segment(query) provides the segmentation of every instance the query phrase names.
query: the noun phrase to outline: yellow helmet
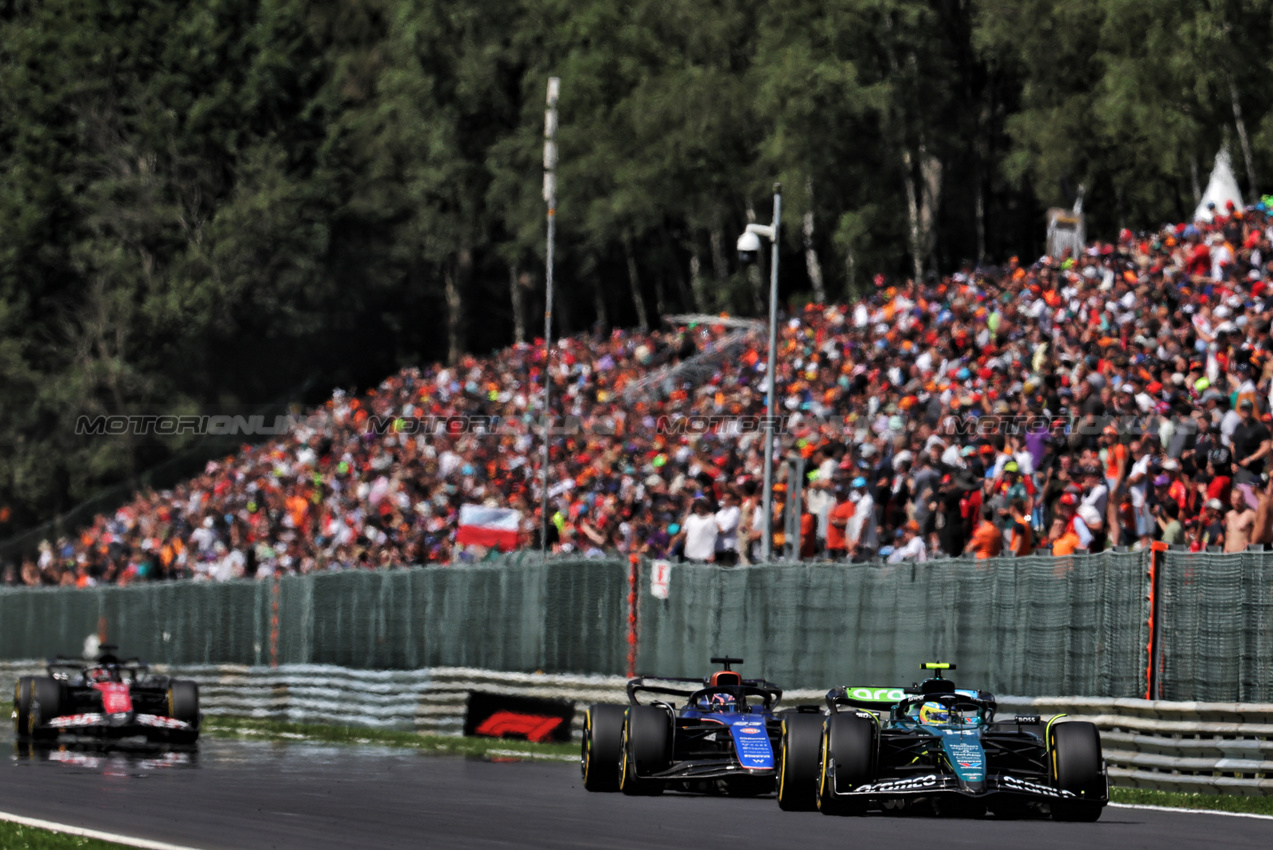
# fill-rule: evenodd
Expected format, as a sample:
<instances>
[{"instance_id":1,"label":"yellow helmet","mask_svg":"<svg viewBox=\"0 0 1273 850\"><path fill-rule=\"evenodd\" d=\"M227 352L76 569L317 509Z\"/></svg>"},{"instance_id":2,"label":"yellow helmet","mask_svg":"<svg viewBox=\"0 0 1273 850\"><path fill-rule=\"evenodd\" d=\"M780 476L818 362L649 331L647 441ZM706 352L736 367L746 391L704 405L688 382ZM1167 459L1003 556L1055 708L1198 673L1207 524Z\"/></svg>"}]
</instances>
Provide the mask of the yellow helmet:
<instances>
[{"instance_id":1,"label":"yellow helmet","mask_svg":"<svg viewBox=\"0 0 1273 850\"><path fill-rule=\"evenodd\" d=\"M945 706L936 702L926 702L921 706L919 717L921 725L938 726L949 725L952 721L952 712Z\"/></svg>"}]
</instances>

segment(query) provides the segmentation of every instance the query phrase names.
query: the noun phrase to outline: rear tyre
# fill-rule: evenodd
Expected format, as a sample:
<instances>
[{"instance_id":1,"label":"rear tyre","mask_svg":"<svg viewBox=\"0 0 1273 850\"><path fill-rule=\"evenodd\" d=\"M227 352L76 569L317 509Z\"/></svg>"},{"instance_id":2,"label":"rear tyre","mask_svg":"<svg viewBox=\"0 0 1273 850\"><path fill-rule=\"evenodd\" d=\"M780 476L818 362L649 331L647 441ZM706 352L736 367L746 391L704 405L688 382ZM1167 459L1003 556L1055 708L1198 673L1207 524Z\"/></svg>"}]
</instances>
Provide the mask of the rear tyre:
<instances>
[{"instance_id":1,"label":"rear tyre","mask_svg":"<svg viewBox=\"0 0 1273 850\"><path fill-rule=\"evenodd\" d=\"M27 739L37 741L46 741L56 739L58 733L56 729L40 728L45 724L61 714L62 692L61 683L50 677L30 677L30 700L26 719Z\"/></svg>"},{"instance_id":2,"label":"rear tyre","mask_svg":"<svg viewBox=\"0 0 1273 850\"><path fill-rule=\"evenodd\" d=\"M658 795L663 793L664 782L641 777L667 769L671 759L671 738L670 717L665 710L652 706L631 705L627 708L622 729L623 747L622 765L619 774L620 790L627 795Z\"/></svg>"},{"instance_id":3,"label":"rear tyre","mask_svg":"<svg viewBox=\"0 0 1273 850\"><path fill-rule=\"evenodd\" d=\"M816 809L818 804L819 758L824 718L820 715L806 714L785 717L783 723L779 757L778 804L784 811L811 811Z\"/></svg>"},{"instance_id":4,"label":"rear tyre","mask_svg":"<svg viewBox=\"0 0 1273 850\"><path fill-rule=\"evenodd\" d=\"M198 685L195 681L174 679L170 681L167 693L167 713L169 717L186 722L192 727L187 730L173 730L167 738L171 743L185 745L195 744L199 736L200 718Z\"/></svg>"},{"instance_id":5,"label":"rear tyre","mask_svg":"<svg viewBox=\"0 0 1273 850\"><path fill-rule=\"evenodd\" d=\"M1072 792L1078 798L1051 803L1052 816L1055 820L1092 822L1100 818L1107 796L1107 783L1102 768L1102 759L1099 732L1091 722L1073 721L1055 724L1051 731L1051 751L1054 786L1060 790Z\"/></svg>"},{"instance_id":6,"label":"rear tyre","mask_svg":"<svg viewBox=\"0 0 1273 850\"><path fill-rule=\"evenodd\" d=\"M845 797L836 795L834 790L847 791L868 783L873 779L876 757L875 721L855 714L831 714L824 723L822 738L821 763L817 799L818 809L826 815L862 815L866 812L867 800L863 797Z\"/></svg>"},{"instance_id":7,"label":"rear tyre","mask_svg":"<svg viewBox=\"0 0 1273 850\"><path fill-rule=\"evenodd\" d=\"M33 696L33 685L34 677L24 676L18 679L15 685L14 700L14 729L15 737L20 741L25 740L29 734L29 714Z\"/></svg>"},{"instance_id":8,"label":"rear tyre","mask_svg":"<svg viewBox=\"0 0 1273 850\"><path fill-rule=\"evenodd\" d=\"M623 728L625 707L617 705L591 705L585 713L581 749L581 770L584 788L591 792L614 792L619 790L619 772L622 764L623 746Z\"/></svg>"}]
</instances>

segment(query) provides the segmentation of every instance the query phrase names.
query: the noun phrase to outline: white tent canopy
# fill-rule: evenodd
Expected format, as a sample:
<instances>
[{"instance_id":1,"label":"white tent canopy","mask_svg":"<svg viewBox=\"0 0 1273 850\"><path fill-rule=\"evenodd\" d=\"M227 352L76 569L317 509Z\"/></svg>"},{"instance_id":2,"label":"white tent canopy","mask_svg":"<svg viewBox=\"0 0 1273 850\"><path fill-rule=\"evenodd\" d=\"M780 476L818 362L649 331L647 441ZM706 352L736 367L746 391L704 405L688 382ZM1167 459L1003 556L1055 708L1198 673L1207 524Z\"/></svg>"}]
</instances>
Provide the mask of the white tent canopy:
<instances>
[{"instance_id":1,"label":"white tent canopy","mask_svg":"<svg viewBox=\"0 0 1273 850\"><path fill-rule=\"evenodd\" d=\"M1213 215L1207 204L1214 203L1215 209L1223 211L1226 207L1227 202L1232 201L1237 209L1243 208L1243 200L1233 172L1229 150L1225 147L1218 152L1208 184L1194 215L1194 220L1208 222L1212 221Z\"/></svg>"}]
</instances>

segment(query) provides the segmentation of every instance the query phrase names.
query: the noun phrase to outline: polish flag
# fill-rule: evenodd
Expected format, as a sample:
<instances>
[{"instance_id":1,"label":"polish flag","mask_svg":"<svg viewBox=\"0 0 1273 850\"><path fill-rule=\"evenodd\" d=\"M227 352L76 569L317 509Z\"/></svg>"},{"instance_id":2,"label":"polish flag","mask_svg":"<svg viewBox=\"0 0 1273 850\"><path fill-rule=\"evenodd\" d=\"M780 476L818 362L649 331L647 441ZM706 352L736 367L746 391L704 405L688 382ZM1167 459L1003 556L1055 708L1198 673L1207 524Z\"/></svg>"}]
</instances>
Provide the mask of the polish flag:
<instances>
[{"instance_id":1,"label":"polish flag","mask_svg":"<svg viewBox=\"0 0 1273 850\"><path fill-rule=\"evenodd\" d=\"M520 515L518 511L510 508L491 508L479 505L467 504L461 506L456 541L461 544L497 547L504 551L516 548L518 544Z\"/></svg>"}]
</instances>

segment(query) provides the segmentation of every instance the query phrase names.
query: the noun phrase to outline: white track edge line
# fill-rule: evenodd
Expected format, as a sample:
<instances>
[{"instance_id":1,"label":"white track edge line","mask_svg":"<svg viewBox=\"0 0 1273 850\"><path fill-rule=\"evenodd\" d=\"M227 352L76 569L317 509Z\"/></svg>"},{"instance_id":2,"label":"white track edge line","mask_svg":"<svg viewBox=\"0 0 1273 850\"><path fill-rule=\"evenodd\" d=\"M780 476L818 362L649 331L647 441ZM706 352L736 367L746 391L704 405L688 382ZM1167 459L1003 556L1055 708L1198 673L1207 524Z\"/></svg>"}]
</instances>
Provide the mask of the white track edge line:
<instances>
[{"instance_id":1,"label":"white track edge line","mask_svg":"<svg viewBox=\"0 0 1273 850\"><path fill-rule=\"evenodd\" d=\"M1273 820L1273 815L1205 809L1181 808L1143 804L1127 804L1110 802L1107 806L1123 808L1168 812L1205 814Z\"/></svg>"},{"instance_id":2,"label":"white track edge line","mask_svg":"<svg viewBox=\"0 0 1273 850\"><path fill-rule=\"evenodd\" d=\"M27 817L0 811L0 820L34 828L38 828L69 835L88 838L150 850L196 850L190 847L96 830L71 826L55 822Z\"/></svg>"}]
</instances>

